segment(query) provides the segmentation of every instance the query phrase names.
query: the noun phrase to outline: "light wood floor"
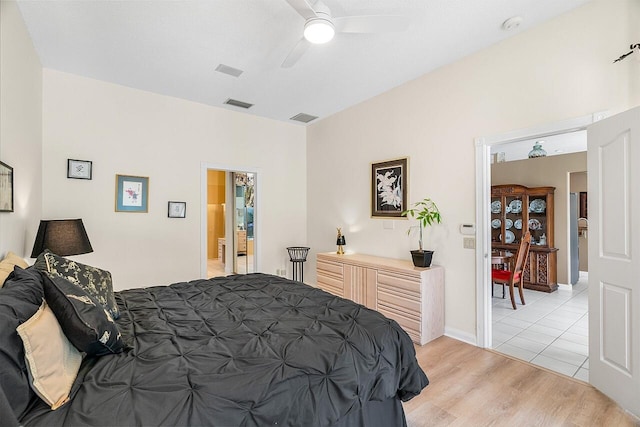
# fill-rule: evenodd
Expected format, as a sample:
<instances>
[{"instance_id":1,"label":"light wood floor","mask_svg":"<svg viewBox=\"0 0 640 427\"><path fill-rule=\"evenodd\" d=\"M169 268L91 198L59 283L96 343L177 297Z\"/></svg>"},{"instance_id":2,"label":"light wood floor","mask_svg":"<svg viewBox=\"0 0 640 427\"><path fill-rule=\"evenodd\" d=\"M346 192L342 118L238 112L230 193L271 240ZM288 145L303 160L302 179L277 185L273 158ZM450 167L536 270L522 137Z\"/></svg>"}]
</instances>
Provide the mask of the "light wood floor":
<instances>
[{"instance_id":1,"label":"light wood floor","mask_svg":"<svg viewBox=\"0 0 640 427\"><path fill-rule=\"evenodd\" d=\"M416 346L418 361L430 380L429 384L419 396L404 404L408 425L412 427L433 426L613 426L640 426L640 423L605 396L590 385L540 368L526 363L443 336L422 347Z\"/></svg>"}]
</instances>

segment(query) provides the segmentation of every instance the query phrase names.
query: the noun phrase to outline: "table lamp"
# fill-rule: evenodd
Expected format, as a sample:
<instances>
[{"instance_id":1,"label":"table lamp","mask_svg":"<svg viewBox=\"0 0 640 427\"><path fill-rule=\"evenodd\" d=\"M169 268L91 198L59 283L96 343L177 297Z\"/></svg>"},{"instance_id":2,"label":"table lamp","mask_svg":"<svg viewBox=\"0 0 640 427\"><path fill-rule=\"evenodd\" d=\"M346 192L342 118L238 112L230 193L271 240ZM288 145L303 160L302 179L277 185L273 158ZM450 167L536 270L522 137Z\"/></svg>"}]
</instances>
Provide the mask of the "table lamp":
<instances>
[{"instance_id":1,"label":"table lamp","mask_svg":"<svg viewBox=\"0 0 640 427\"><path fill-rule=\"evenodd\" d=\"M36 258L47 249L59 256L66 256L83 254L93 252L86 230L81 219L66 219L62 220L41 220L32 251L31 258Z\"/></svg>"}]
</instances>

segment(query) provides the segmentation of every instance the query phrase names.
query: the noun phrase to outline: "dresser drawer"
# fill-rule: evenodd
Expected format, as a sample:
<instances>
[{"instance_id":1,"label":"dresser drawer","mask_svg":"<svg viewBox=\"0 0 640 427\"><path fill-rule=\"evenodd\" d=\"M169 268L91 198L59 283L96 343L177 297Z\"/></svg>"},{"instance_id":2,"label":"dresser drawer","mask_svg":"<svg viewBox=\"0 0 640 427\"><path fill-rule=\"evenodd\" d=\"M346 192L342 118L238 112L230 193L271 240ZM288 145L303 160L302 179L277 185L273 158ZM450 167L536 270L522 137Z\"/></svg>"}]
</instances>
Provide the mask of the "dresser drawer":
<instances>
[{"instance_id":1,"label":"dresser drawer","mask_svg":"<svg viewBox=\"0 0 640 427\"><path fill-rule=\"evenodd\" d=\"M344 286L342 278L337 278L331 274L327 275L320 271L317 271L317 283L318 287L325 291L337 296L344 297Z\"/></svg>"}]
</instances>

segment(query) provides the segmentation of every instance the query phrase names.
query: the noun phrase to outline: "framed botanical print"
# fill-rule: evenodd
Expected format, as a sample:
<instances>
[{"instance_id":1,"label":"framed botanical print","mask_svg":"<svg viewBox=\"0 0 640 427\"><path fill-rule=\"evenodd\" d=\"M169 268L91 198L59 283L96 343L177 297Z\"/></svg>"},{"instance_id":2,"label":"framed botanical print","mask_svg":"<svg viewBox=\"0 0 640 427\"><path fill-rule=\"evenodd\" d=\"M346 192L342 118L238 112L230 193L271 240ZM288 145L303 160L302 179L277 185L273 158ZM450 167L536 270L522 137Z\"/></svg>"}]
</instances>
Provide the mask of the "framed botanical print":
<instances>
[{"instance_id":1,"label":"framed botanical print","mask_svg":"<svg viewBox=\"0 0 640 427\"><path fill-rule=\"evenodd\" d=\"M116 175L116 189L115 212L133 212L144 213L148 212L149 182L149 178L145 177L124 175Z\"/></svg>"},{"instance_id":2,"label":"framed botanical print","mask_svg":"<svg viewBox=\"0 0 640 427\"><path fill-rule=\"evenodd\" d=\"M168 201L168 218L186 218L186 202Z\"/></svg>"},{"instance_id":3,"label":"framed botanical print","mask_svg":"<svg viewBox=\"0 0 640 427\"><path fill-rule=\"evenodd\" d=\"M77 179L81 179L92 180L92 162L84 160L68 159L67 166L67 178Z\"/></svg>"},{"instance_id":4,"label":"framed botanical print","mask_svg":"<svg viewBox=\"0 0 640 427\"><path fill-rule=\"evenodd\" d=\"M399 159L372 163L371 170L372 199L371 202L371 217L391 218L395 217L402 218L401 213L406 210L407 202L408 178L408 158L401 158Z\"/></svg>"},{"instance_id":5,"label":"framed botanical print","mask_svg":"<svg viewBox=\"0 0 640 427\"><path fill-rule=\"evenodd\" d=\"M10 166L0 161L0 212L14 212L13 180L13 168Z\"/></svg>"}]
</instances>

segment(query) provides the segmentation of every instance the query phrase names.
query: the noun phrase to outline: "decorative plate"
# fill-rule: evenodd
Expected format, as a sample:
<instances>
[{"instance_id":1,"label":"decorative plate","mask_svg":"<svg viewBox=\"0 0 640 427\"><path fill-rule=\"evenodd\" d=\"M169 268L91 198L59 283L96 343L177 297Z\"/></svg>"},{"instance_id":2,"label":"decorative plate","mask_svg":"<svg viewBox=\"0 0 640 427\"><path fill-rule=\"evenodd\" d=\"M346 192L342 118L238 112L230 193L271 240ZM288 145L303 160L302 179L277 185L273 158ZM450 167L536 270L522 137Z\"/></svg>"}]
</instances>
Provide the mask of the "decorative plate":
<instances>
[{"instance_id":1,"label":"decorative plate","mask_svg":"<svg viewBox=\"0 0 640 427\"><path fill-rule=\"evenodd\" d=\"M516 221L515 219L514 225L516 229L521 230L522 228L522 219L517 219Z\"/></svg>"},{"instance_id":2,"label":"decorative plate","mask_svg":"<svg viewBox=\"0 0 640 427\"><path fill-rule=\"evenodd\" d=\"M500 228L501 224L501 220L499 219L493 219L491 222L491 224L492 228L496 229Z\"/></svg>"},{"instance_id":3,"label":"decorative plate","mask_svg":"<svg viewBox=\"0 0 640 427\"><path fill-rule=\"evenodd\" d=\"M518 199L513 199L509 204L509 205L511 209L511 213L520 213L522 210L522 201Z\"/></svg>"},{"instance_id":4,"label":"decorative plate","mask_svg":"<svg viewBox=\"0 0 640 427\"><path fill-rule=\"evenodd\" d=\"M510 244L508 243L513 243L515 240L515 235L512 231L508 230L507 230L505 234L505 243Z\"/></svg>"},{"instance_id":5,"label":"decorative plate","mask_svg":"<svg viewBox=\"0 0 640 427\"><path fill-rule=\"evenodd\" d=\"M510 219L506 219L505 222L505 227L506 229L510 229L513 225L513 221Z\"/></svg>"},{"instance_id":6,"label":"decorative plate","mask_svg":"<svg viewBox=\"0 0 640 427\"><path fill-rule=\"evenodd\" d=\"M511 213L511 207L510 205L506 205L505 208L505 213Z\"/></svg>"},{"instance_id":7,"label":"decorative plate","mask_svg":"<svg viewBox=\"0 0 640 427\"><path fill-rule=\"evenodd\" d=\"M546 207L546 202L542 199L534 199L534 200L530 202L529 211L531 212L538 213L542 213L545 211Z\"/></svg>"},{"instance_id":8,"label":"decorative plate","mask_svg":"<svg viewBox=\"0 0 640 427\"><path fill-rule=\"evenodd\" d=\"M539 230L541 227L541 222L536 219L530 219L528 223L530 231L531 230Z\"/></svg>"},{"instance_id":9,"label":"decorative plate","mask_svg":"<svg viewBox=\"0 0 640 427\"><path fill-rule=\"evenodd\" d=\"M495 214L497 214L501 212L502 208L501 203L499 200L494 200L496 201L491 202L491 212Z\"/></svg>"}]
</instances>

